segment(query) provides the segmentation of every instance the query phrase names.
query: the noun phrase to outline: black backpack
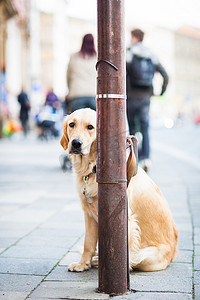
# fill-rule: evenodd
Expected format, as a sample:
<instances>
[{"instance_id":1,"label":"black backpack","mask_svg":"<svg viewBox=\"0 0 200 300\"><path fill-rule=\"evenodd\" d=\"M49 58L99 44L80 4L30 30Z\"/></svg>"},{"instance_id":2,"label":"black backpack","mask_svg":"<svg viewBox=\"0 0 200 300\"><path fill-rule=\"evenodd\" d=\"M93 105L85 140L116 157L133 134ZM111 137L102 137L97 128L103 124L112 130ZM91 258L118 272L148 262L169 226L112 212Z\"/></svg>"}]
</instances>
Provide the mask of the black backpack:
<instances>
[{"instance_id":1,"label":"black backpack","mask_svg":"<svg viewBox=\"0 0 200 300\"><path fill-rule=\"evenodd\" d=\"M145 87L147 88L152 86L152 83L155 71L155 66L152 61L151 58L141 57L142 56L133 55L132 61L130 65L129 74L130 82L132 87Z\"/></svg>"}]
</instances>

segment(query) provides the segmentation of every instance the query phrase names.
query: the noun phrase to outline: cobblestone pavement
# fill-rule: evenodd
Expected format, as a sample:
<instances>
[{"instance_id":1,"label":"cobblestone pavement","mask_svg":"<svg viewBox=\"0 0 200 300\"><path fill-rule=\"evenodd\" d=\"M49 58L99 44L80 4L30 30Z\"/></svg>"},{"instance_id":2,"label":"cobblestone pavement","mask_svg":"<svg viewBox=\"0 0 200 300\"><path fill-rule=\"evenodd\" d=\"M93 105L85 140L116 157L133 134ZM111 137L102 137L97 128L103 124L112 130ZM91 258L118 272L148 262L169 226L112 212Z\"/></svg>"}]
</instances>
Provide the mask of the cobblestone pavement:
<instances>
[{"instance_id":1,"label":"cobblestone pavement","mask_svg":"<svg viewBox=\"0 0 200 300\"><path fill-rule=\"evenodd\" d=\"M29 299L33 300L58 299L109 299L108 295L95 293L98 285L98 270L94 269L83 273L72 273L67 271L68 264L79 259L84 235L84 222L80 204L76 191L74 176L71 172L62 172L58 161L62 151L58 140L46 142L37 141L33 135L26 139L20 136L16 136L11 139L0 141L0 299L11 300ZM130 277L132 293L114 298L119 299L168 299L174 300L184 299L200 299L200 142L199 138L200 128L192 128L185 130L184 128L167 130L152 130L152 168L150 175L162 190L168 201L179 231L179 254L175 260L166 270L158 272L133 272Z\"/></svg>"}]
</instances>

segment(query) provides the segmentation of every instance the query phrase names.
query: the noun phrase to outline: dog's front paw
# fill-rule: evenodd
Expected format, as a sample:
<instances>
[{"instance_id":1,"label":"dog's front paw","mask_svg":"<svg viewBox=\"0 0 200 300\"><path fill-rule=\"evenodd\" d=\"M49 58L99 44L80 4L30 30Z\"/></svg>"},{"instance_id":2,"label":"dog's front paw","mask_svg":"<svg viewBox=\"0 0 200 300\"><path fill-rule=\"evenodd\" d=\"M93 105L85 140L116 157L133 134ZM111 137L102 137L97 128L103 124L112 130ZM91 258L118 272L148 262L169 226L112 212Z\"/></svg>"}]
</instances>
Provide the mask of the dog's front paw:
<instances>
[{"instance_id":1,"label":"dog's front paw","mask_svg":"<svg viewBox=\"0 0 200 300\"><path fill-rule=\"evenodd\" d=\"M88 262L80 263L82 262L77 263L73 263L69 265L68 270L68 271L73 272L82 272L90 269L91 268L91 264L88 260Z\"/></svg>"},{"instance_id":2,"label":"dog's front paw","mask_svg":"<svg viewBox=\"0 0 200 300\"><path fill-rule=\"evenodd\" d=\"M98 255L94 256L93 255L91 263L92 267L97 268L98 268Z\"/></svg>"}]
</instances>

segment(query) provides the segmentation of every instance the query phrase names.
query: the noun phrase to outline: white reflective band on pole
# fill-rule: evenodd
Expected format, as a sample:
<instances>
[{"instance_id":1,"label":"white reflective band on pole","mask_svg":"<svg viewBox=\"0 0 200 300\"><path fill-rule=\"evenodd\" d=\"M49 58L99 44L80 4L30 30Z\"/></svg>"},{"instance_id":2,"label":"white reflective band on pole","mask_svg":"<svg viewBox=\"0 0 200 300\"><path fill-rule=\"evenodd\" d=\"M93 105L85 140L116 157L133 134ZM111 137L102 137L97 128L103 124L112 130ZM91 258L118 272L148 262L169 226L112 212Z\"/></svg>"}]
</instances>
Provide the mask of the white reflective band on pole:
<instances>
[{"instance_id":1,"label":"white reflective band on pole","mask_svg":"<svg viewBox=\"0 0 200 300\"><path fill-rule=\"evenodd\" d=\"M108 98L117 99L115 98L120 99L126 99L126 95L118 94L100 94L96 95L97 100L98 99Z\"/></svg>"}]
</instances>

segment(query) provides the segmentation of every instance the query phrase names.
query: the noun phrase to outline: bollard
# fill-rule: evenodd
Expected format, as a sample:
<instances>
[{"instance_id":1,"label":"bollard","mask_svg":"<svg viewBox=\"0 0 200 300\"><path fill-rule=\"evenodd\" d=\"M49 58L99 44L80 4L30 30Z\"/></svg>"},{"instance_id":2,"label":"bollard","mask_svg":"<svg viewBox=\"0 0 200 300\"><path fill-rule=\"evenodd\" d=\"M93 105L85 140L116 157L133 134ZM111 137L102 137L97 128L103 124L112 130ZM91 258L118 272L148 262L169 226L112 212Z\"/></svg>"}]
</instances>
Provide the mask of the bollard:
<instances>
[{"instance_id":1,"label":"bollard","mask_svg":"<svg viewBox=\"0 0 200 300\"><path fill-rule=\"evenodd\" d=\"M129 283L128 258L127 205L126 186L127 188L126 171L126 118L125 57L125 49L124 0L97 0L98 28L98 50L97 73L97 171L99 214L98 220L99 232L99 291L113 295L118 295L127 292Z\"/></svg>"}]
</instances>

